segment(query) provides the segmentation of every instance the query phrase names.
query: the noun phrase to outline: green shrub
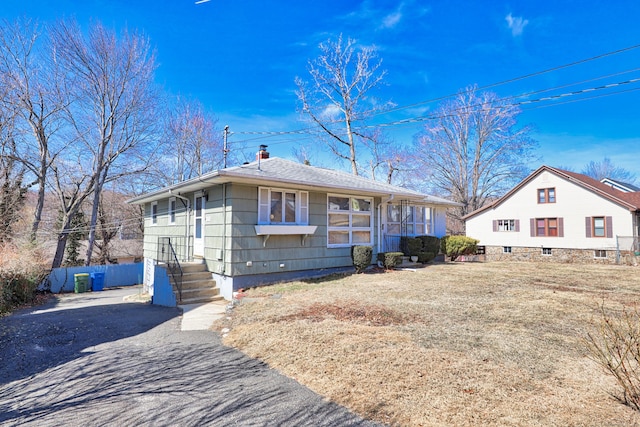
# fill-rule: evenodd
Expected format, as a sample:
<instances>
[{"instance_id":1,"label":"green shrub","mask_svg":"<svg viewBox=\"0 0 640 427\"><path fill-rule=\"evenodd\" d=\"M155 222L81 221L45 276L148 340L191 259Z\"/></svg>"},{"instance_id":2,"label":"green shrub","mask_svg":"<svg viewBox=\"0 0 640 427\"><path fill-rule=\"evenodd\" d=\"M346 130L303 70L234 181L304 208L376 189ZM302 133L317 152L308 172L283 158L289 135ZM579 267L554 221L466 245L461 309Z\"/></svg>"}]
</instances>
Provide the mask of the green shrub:
<instances>
[{"instance_id":1,"label":"green shrub","mask_svg":"<svg viewBox=\"0 0 640 427\"><path fill-rule=\"evenodd\" d=\"M408 256L417 256L423 249L423 243L421 239L416 237L414 238L409 238L407 242L408 252Z\"/></svg>"},{"instance_id":2,"label":"green shrub","mask_svg":"<svg viewBox=\"0 0 640 427\"><path fill-rule=\"evenodd\" d=\"M418 255L418 262L423 263L427 263L431 261L435 258L435 254L432 252L419 252Z\"/></svg>"},{"instance_id":3,"label":"green shrub","mask_svg":"<svg viewBox=\"0 0 640 427\"><path fill-rule=\"evenodd\" d=\"M446 247L447 241L451 236L446 235L441 238L440 239L440 248L439 253L441 253L446 254L447 252Z\"/></svg>"},{"instance_id":4,"label":"green shrub","mask_svg":"<svg viewBox=\"0 0 640 427\"><path fill-rule=\"evenodd\" d=\"M371 246L352 246L351 251L351 257L355 268L357 273L361 273L368 267L371 265L373 249Z\"/></svg>"},{"instance_id":5,"label":"green shrub","mask_svg":"<svg viewBox=\"0 0 640 427\"><path fill-rule=\"evenodd\" d=\"M413 237L401 236L400 241L400 247L405 256L417 256L419 252L423 250L423 244L421 239L417 237Z\"/></svg>"},{"instance_id":6,"label":"green shrub","mask_svg":"<svg viewBox=\"0 0 640 427\"><path fill-rule=\"evenodd\" d=\"M385 269L392 269L396 266L402 264L402 259L404 255L402 252L387 252L385 253L378 253L377 260L382 263Z\"/></svg>"},{"instance_id":7,"label":"green shrub","mask_svg":"<svg viewBox=\"0 0 640 427\"><path fill-rule=\"evenodd\" d=\"M445 254L451 258L451 261L455 261L459 256L473 254L475 253L477 248L478 240L465 236L449 236L446 240L446 250Z\"/></svg>"},{"instance_id":8,"label":"green shrub","mask_svg":"<svg viewBox=\"0 0 640 427\"><path fill-rule=\"evenodd\" d=\"M422 250L425 252L433 252L434 256L441 252L440 243L441 245L440 238L433 236L425 236L418 236L422 241Z\"/></svg>"}]
</instances>

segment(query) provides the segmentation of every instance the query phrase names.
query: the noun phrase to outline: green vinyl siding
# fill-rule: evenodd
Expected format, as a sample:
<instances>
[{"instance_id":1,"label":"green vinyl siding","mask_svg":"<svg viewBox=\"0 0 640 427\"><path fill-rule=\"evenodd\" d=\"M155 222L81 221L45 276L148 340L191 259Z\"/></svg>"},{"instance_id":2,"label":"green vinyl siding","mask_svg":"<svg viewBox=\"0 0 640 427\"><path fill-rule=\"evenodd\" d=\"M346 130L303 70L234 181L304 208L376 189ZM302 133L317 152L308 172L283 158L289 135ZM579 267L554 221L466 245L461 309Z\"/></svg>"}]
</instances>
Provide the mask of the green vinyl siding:
<instances>
[{"instance_id":1,"label":"green vinyl siding","mask_svg":"<svg viewBox=\"0 0 640 427\"><path fill-rule=\"evenodd\" d=\"M309 226L317 226L316 232L305 239L303 247L301 235L274 235L269 237L264 247L264 237L256 235L255 227L258 223L258 185L235 184L228 183L223 191L223 185L213 186L206 190L207 198L203 207L204 229L204 258L209 271L228 276L255 275L350 266L352 262L350 256L350 248L327 248L327 193L309 191ZM169 224L169 199L158 201L158 225L151 225L151 211L150 204L145 205L145 257L154 258L158 236L185 236L185 211L181 201L176 201L176 224ZM181 194L193 202L193 193ZM373 208L374 224L377 224L377 210ZM373 206L377 206L379 199L374 199ZM374 250L378 236L374 236ZM189 231L193 234L193 223ZM223 260L217 259L223 254ZM226 193L225 201L222 193Z\"/></svg>"}]
</instances>

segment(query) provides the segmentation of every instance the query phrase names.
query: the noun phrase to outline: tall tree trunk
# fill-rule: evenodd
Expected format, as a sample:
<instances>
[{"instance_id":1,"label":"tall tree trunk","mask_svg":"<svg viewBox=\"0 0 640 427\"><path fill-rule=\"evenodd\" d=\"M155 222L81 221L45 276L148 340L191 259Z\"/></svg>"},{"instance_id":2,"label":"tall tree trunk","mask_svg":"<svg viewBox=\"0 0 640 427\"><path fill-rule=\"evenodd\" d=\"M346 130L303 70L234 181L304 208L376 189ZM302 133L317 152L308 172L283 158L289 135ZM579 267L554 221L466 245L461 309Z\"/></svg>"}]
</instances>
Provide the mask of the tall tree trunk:
<instances>
[{"instance_id":1,"label":"tall tree trunk","mask_svg":"<svg viewBox=\"0 0 640 427\"><path fill-rule=\"evenodd\" d=\"M98 213L98 208L100 200L101 188L100 184L97 184L94 190L94 196L91 213L89 231L88 241L85 262L85 266L89 266L91 263L91 259L95 242L96 234L96 229Z\"/></svg>"},{"instance_id":2,"label":"tall tree trunk","mask_svg":"<svg viewBox=\"0 0 640 427\"><path fill-rule=\"evenodd\" d=\"M90 223L85 266L89 266L91 264L91 260L95 243L96 233L96 229L99 213L100 199L108 171L108 167L104 166L98 166L96 173L97 178L93 193L93 199ZM104 165L104 147L99 156L99 160L98 165Z\"/></svg>"},{"instance_id":3,"label":"tall tree trunk","mask_svg":"<svg viewBox=\"0 0 640 427\"><path fill-rule=\"evenodd\" d=\"M42 172L43 174L38 179L38 192L35 209L33 222L32 224L30 240L34 243L37 242L37 233L41 222L43 207L44 209L45 195L45 191L46 189L44 180L44 176L47 172Z\"/></svg>"},{"instance_id":4,"label":"tall tree trunk","mask_svg":"<svg viewBox=\"0 0 640 427\"><path fill-rule=\"evenodd\" d=\"M71 222L74 215L67 213L64 217L62 230L59 234L55 253L52 264L52 269L57 268L61 266L64 259L66 245L71 228Z\"/></svg>"},{"instance_id":5,"label":"tall tree trunk","mask_svg":"<svg viewBox=\"0 0 640 427\"><path fill-rule=\"evenodd\" d=\"M353 175L359 175L357 166L356 157L355 143L351 126L351 123L349 115L345 113L345 119L349 146L350 152L350 162Z\"/></svg>"}]
</instances>

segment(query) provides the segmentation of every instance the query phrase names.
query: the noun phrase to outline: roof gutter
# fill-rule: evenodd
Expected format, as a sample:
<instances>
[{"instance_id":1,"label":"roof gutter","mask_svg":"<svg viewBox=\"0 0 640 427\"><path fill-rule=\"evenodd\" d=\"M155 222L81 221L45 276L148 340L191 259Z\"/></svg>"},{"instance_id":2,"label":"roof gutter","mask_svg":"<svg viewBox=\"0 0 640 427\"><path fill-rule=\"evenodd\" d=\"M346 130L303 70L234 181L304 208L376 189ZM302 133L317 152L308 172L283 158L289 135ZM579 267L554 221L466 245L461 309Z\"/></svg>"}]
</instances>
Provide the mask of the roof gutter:
<instances>
[{"instance_id":1,"label":"roof gutter","mask_svg":"<svg viewBox=\"0 0 640 427\"><path fill-rule=\"evenodd\" d=\"M175 195L174 191L178 191L183 188L199 184L210 184L212 179L221 177L223 175L217 171L208 175L204 180L201 176L166 187L159 190L129 199L126 203L135 204L141 204L149 202L155 199L160 199L164 196L169 195ZM199 189L187 190L190 191L197 191Z\"/></svg>"}]
</instances>

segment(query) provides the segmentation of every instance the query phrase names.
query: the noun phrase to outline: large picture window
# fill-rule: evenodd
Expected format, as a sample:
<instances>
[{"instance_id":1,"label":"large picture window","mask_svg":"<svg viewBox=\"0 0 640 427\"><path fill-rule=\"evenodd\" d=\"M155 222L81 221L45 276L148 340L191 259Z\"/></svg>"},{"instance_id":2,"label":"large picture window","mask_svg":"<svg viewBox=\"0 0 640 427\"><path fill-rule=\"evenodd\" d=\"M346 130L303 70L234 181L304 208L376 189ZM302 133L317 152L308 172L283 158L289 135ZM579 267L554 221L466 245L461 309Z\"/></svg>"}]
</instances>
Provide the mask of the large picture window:
<instances>
[{"instance_id":1,"label":"large picture window","mask_svg":"<svg viewBox=\"0 0 640 427\"><path fill-rule=\"evenodd\" d=\"M258 198L258 224L275 224L308 225L308 192L291 190L260 187Z\"/></svg>"},{"instance_id":2,"label":"large picture window","mask_svg":"<svg viewBox=\"0 0 640 427\"><path fill-rule=\"evenodd\" d=\"M336 247L356 245L369 245L373 244L373 218L372 214L373 200L369 198L347 196L329 195L327 199L328 243L328 247Z\"/></svg>"}]
</instances>

